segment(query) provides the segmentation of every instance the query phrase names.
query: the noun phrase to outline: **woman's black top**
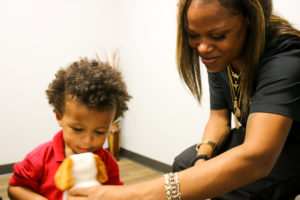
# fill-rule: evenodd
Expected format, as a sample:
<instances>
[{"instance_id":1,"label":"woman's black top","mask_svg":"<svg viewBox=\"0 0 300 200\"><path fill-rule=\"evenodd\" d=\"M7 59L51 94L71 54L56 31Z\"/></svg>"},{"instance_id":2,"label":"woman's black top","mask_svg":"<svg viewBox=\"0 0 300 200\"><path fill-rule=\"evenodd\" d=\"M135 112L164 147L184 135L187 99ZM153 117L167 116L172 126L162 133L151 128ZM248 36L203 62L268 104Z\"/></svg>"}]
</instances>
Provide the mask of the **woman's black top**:
<instances>
[{"instance_id":1,"label":"woman's black top","mask_svg":"<svg viewBox=\"0 0 300 200\"><path fill-rule=\"evenodd\" d=\"M266 177L216 199L228 199L232 200L239 199L254 199L283 200L294 199L295 195L300 194L300 38L295 36L286 35L275 39L267 44L256 75L254 92L249 107L249 114L257 112L273 113L289 117L293 119L293 124L282 151L271 173ZM226 69L220 72L208 72L210 93L211 110L225 109L229 109L233 112L232 101L227 71ZM245 126L245 122L242 124Z\"/></svg>"}]
</instances>

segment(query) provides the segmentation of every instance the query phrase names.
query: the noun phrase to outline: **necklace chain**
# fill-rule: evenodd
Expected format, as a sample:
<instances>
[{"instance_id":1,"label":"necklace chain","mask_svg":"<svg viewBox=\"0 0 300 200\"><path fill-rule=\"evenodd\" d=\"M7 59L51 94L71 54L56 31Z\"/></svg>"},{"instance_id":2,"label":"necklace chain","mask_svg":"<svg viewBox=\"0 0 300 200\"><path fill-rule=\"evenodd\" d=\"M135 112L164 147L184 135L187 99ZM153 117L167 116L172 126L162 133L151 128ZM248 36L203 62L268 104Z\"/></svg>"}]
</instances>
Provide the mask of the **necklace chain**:
<instances>
[{"instance_id":1,"label":"necklace chain","mask_svg":"<svg viewBox=\"0 0 300 200\"><path fill-rule=\"evenodd\" d=\"M241 96L242 94L240 84L240 75L232 71L232 69L230 65L226 67L228 68L227 69L230 86L232 99L233 103L233 107L235 124L236 128L239 128L240 126L238 119L241 115L240 107L241 103Z\"/></svg>"}]
</instances>

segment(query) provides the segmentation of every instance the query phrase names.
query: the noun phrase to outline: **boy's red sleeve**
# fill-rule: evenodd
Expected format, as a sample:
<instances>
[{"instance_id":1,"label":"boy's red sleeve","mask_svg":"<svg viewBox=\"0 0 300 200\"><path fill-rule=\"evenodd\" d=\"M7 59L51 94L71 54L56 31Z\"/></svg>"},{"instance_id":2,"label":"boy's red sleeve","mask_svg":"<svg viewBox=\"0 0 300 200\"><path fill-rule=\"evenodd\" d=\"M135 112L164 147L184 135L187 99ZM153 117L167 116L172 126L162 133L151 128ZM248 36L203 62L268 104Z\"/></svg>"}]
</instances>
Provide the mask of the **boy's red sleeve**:
<instances>
[{"instance_id":1,"label":"boy's red sleeve","mask_svg":"<svg viewBox=\"0 0 300 200\"><path fill-rule=\"evenodd\" d=\"M9 179L9 184L15 186L23 186L31 188L34 191L38 191L39 183L38 181L41 174L37 169L40 169L36 166L37 164L33 161L35 160L29 153L24 159L23 161L15 164L14 167L14 172L10 180Z\"/></svg>"}]
</instances>

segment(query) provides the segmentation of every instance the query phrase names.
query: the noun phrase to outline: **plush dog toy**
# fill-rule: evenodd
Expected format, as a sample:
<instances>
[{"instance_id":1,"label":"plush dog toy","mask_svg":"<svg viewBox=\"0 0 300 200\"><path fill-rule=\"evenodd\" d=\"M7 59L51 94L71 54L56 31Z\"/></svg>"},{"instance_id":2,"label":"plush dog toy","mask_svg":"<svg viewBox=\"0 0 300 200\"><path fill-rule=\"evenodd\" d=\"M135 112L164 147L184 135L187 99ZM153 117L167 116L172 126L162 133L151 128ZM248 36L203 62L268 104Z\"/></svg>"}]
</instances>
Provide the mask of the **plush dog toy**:
<instances>
[{"instance_id":1,"label":"plush dog toy","mask_svg":"<svg viewBox=\"0 0 300 200\"><path fill-rule=\"evenodd\" d=\"M96 155L90 152L86 152L88 153L75 154L65 159L59 167L54 177L55 181L56 187L65 192L64 193L63 199L66 199L68 195L68 190L72 187L88 187L97 185L101 185L101 183L105 183L108 179L106 167L102 160Z\"/></svg>"}]
</instances>

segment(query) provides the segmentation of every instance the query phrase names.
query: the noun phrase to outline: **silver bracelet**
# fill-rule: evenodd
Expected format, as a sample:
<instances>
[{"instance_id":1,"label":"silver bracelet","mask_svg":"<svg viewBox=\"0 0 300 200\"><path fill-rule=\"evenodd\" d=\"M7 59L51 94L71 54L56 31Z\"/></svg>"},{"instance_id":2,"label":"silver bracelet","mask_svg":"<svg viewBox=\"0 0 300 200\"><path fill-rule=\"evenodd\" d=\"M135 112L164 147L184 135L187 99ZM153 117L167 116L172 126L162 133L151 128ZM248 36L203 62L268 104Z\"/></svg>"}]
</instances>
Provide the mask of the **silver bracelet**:
<instances>
[{"instance_id":1,"label":"silver bracelet","mask_svg":"<svg viewBox=\"0 0 300 200\"><path fill-rule=\"evenodd\" d=\"M164 175L165 179L165 183L166 199L169 200L181 200L181 196L179 184L177 173L169 173Z\"/></svg>"}]
</instances>

